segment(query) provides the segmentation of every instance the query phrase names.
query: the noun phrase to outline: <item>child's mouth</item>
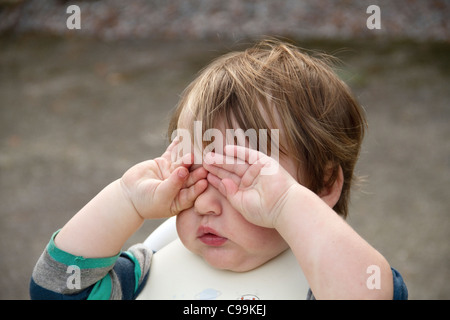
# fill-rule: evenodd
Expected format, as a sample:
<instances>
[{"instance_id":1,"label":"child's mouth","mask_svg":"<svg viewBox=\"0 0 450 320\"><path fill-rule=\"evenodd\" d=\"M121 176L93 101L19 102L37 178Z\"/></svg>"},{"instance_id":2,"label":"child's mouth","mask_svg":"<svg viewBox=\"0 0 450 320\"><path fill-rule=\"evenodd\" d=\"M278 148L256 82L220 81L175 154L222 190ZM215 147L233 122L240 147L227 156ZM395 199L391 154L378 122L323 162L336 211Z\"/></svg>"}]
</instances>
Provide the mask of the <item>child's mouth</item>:
<instances>
[{"instance_id":1,"label":"child's mouth","mask_svg":"<svg viewBox=\"0 0 450 320\"><path fill-rule=\"evenodd\" d=\"M201 226L198 230L197 232L197 236L200 241L207 245L212 246L220 246L224 244L228 239L219 235L215 230L209 227Z\"/></svg>"}]
</instances>

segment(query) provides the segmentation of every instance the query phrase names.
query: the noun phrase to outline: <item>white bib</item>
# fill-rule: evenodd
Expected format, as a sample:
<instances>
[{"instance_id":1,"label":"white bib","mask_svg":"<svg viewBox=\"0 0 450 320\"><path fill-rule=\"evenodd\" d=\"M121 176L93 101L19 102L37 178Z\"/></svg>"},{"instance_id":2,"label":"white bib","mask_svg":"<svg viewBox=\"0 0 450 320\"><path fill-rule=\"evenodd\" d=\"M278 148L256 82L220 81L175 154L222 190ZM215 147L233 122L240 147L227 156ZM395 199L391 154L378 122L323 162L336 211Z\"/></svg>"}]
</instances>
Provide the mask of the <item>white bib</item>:
<instances>
[{"instance_id":1,"label":"white bib","mask_svg":"<svg viewBox=\"0 0 450 320\"><path fill-rule=\"evenodd\" d=\"M166 300L175 299L263 299L305 299L309 288L307 281L295 257L290 249L256 269L246 272L235 272L216 269L207 264L203 259L186 249L178 238L161 249L153 255L148 281L137 299L162 299Z\"/></svg>"}]
</instances>

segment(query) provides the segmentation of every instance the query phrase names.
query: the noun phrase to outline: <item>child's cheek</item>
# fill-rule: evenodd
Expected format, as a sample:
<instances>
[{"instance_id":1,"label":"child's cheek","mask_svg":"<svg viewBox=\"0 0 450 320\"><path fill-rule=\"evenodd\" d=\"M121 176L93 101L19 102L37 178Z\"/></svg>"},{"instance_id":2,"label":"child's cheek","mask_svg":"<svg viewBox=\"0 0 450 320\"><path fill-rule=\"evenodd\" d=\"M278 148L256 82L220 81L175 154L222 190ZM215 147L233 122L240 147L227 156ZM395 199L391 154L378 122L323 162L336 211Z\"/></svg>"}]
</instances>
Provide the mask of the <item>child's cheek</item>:
<instances>
[{"instance_id":1,"label":"child's cheek","mask_svg":"<svg viewBox=\"0 0 450 320\"><path fill-rule=\"evenodd\" d=\"M195 234L196 230L195 223L195 215L192 208L183 211L177 215L176 220L176 227L179 238L188 249L191 249L192 243L195 239Z\"/></svg>"},{"instance_id":2,"label":"child's cheek","mask_svg":"<svg viewBox=\"0 0 450 320\"><path fill-rule=\"evenodd\" d=\"M266 254L271 255L273 252L277 254L285 250L288 246L284 240L275 229L260 227L249 222L239 214L234 219L233 227L231 228L232 232L230 238L241 246L247 251L253 253L261 252L262 256Z\"/></svg>"}]
</instances>

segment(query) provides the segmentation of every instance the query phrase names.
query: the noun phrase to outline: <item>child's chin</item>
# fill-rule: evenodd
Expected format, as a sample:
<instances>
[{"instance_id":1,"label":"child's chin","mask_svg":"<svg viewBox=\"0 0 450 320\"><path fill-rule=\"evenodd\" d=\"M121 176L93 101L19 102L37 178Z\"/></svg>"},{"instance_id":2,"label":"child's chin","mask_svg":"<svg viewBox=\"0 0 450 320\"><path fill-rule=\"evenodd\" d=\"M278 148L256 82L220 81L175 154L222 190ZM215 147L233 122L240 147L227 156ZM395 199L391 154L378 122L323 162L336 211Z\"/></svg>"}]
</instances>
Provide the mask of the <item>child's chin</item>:
<instances>
[{"instance_id":1,"label":"child's chin","mask_svg":"<svg viewBox=\"0 0 450 320\"><path fill-rule=\"evenodd\" d=\"M256 265L252 265L251 263L245 262L241 262L229 261L227 262L222 259L214 259L203 257L206 262L212 267L216 269L229 271L236 272L246 272L254 269L260 266L260 264Z\"/></svg>"}]
</instances>

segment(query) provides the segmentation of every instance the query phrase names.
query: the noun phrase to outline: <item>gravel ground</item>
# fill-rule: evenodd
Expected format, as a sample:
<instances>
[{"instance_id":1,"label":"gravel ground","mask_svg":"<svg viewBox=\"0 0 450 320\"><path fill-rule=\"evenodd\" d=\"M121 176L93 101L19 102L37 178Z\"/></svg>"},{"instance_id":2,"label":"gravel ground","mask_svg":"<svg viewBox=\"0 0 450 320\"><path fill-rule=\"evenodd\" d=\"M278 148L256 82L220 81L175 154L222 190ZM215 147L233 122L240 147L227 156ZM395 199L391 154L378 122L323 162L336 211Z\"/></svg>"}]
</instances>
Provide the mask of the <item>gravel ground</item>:
<instances>
[{"instance_id":1,"label":"gravel ground","mask_svg":"<svg viewBox=\"0 0 450 320\"><path fill-rule=\"evenodd\" d=\"M412 38L418 40L450 40L450 1L446 0L423 1L417 0L331 0L191 0L130 0L125 2L121 0L81 0L76 1L60 0L0 0L0 32L11 29L15 32L38 31L61 35L74 33L93 36L108 40L125 39L131 37L158 39L194 39L237 40L258 35L286 35L297 38L312 37L333 38L375 37ZM66 12L67 7L73 4L78 5L81 13L81 29L74 32L67 29L66 22L69 16ZM369 30L365 23L372 11L366 12L370 5L376 5L380 8L381 30Z\"/></svg>"},{"instance_id":2,"label":"gravel ground","mask_svg":"<svg viewBox=\"0 0 450 320\"><path fill-rule=\"evenodd\" d=\"M127 41L107 42L84 39L68 39L39 36L0 37L0 197L0 289L0 299L28 299L28 283L33 266L53 232L59 228L105 185L117 178L134 163L160 155L166 145L165 132L169 113L177 101L179 94L199 69L214 57L234 47L228 43ZM450 279L449 220L450 205L447 188L450 183L449 161L450 157L450 115L448 82L450 75L450 44L438 43L352 41L348 42L309 41L298 43L305 47L335 52L344 62L339 72L352 87L367 111L369 126L357 172L367 181L354 192L349 221L357 231L387 257L391 264L402 272L409 289L411 299L450 299L450 289L446 282ZM125 246L142 240L162 221L149 221Z\"/></svg>"}]
</instances>

